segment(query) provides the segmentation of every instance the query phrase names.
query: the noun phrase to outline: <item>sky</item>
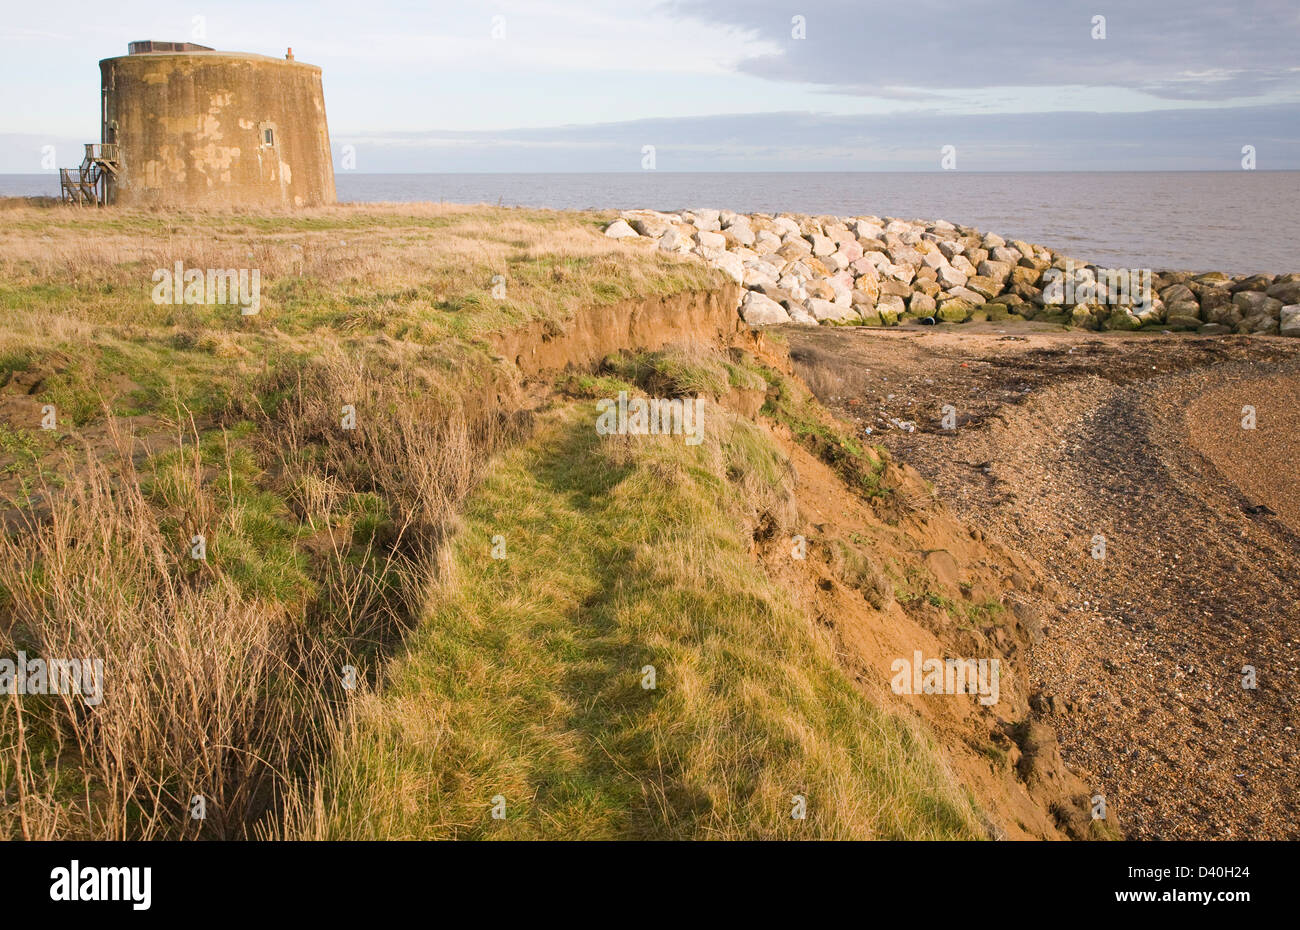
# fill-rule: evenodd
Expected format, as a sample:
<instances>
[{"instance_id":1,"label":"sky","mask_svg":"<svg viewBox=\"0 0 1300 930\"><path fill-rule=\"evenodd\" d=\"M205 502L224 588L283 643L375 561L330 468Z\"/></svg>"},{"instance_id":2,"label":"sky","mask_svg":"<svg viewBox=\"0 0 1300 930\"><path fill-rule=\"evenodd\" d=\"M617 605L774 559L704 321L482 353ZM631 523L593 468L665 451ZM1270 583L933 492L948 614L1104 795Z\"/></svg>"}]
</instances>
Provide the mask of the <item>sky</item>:
<instances>
[{"instance_id":1,"label":"sky","mask_svg":"<svg viewBox=\"0 0 1300 930\"><path fill-rule=\"evenodd\" d=\"M655 171L943 170L945 152L958 171L1240 170L1245 146L1252 146L1259 169L1300 169L1300 1L1086 0L617 0L439 3L394 0L232 3L62 0L56 8L9 4L0 27L0 173L39 173L43 146L54 145L71 165L82 142L98 140L98 59L123 54L132 39L189 40L221 49L285 55L321 66L335 160L350 150L357 171L638 171L653 145Z\"/></svg>"}]
</instances>

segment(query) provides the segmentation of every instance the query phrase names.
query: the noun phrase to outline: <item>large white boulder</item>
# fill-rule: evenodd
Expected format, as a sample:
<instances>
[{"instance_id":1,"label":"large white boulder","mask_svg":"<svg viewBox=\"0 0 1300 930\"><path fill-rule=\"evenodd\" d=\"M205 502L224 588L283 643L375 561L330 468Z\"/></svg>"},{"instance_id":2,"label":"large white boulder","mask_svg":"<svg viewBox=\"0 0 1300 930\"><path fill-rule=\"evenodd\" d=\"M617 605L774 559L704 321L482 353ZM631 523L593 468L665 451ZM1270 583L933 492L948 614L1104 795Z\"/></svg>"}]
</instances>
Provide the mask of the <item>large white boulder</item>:
<instances>
[{"instance_id":1,"label":"large white boulder","mask_svg":"<svg viewBox=\"0 0 1300 930\"><path fill-rule=\"evenodd\" d=\"M783 239L788 235L800 236L801 234L798 224L791 218L783 216L777 216L772 221L772 226Z\"/></svg>"},{"instance_id":2,"label":"large white boulder","mask_svg":"<svg viewBox=\"0 0 1300 930\"><path fill-rule=\"evenodd\" d=\"M880 240L884 233L884 229L879 225L866 220L858 220L853 224L852 228L858 239L867 239Z\"/></svg>"},{"instance_id":3,"label":"large white boulder","mask_svg":"<svg viewBox=\"0 0 1300 930\"><path fill-rule=\"evenodd\" d=\"M894 264L889 267L887 275L904 284L910 284L915 277L916 267L905 264Z\"/></svg>"},{"instance_id":4,"label":"large white boulder","mask_svg":"<svg viewBox=\"0 0 1300 930\"><path fill-rule=\"evenodd\" d=\"M876 305L876 310L887 325L897 323L902 314L906 312L906 306L901 296L891 294L880 297Z\"/></svg>"},{"instance_id":5,"label":"large white boulder","mask_svg":"<svg viewBox=\"0 0 1300 930\"><path fill-rule=\"evenodd\" d=\"M802 325L819 325L818 319L800 304L791 302L789 308L790 322Z\"/></svg>"},{"instance_id":6,"label":"large white boulder","mask_svg":"<svg viewBox=\"0 0 1300 930\"><path fill-rule=\"evenodd\" d=\"M891 268L892 264L883 252L866 252L862 260L875 267L878 272L882 274L887 273L887 269Z\"/></svg>"},{"instance_id":7,"label":"large white boulder","mask_svg":"<svg viewBox=\"0 0 1300 930\"><path fill-rule=\"evenodd\" d=\"M889 247L886 251L891 261L897 264L904 264L915 266L921 264L922 258L922 253L906 245L900 244Z\"/></svg>"},{"instance_id":8,"label":"large white boulder","mask_svg":"<svg viewBox=\"0 0 1300 930\"><path fill-rule=\"evenodd\" d=\"M635 237L639 234L623 219L618 219L605 228L605 235L611 238L618 239L630 237Z\"/></svg>"},{"instance_id":9,"label":"large white boulder","mask_svg":"<svg viewBox=\"0 0 1300 930\"><path fill-rule=\"evenodd\" d=\"M1280 334L1286 336L1300 336L1300 304L1283 306L1280 311Z\"/></svg>"},{"instance_id":10,"label":"large white boulder","mask_svg":"<svg viewBox=\"0 0 1300 930\"><path fill-rule=\"evenodd\" d=\"M937 279L939 283L943 288L948 289L965 286L968 279L966 275L949 265L945 265L936 268Z\"/></svg>"},{"instance_id":11,"label":"large white boulder","mask_svg":"<svg viewBox=\"0 0 1300 930\"><path fill-rule=\"evenodd\" d=\"M922 254L922 264L937 271L942 268L951 267L948 260L941 251L936 250Z\"/></svg>"},{"instance_id":12,"label":"large white boulder","mask_svg":"<svg viewBox=\"0 0 1300 930\"><path fill-rule=\"evenodd\" d=\"M957 256L962 254L964 250L962 243L955 241L942 241L938 243L938 247L944 257L951 261Z\"/></svg>"},{"instance_id":13,"label":"large white boulder","mask_svg":"<svg viewBox=\"0 0 1300 930\"><path fill-rule=\"evenodd\" d=\"M976 268L964 254L960 254L951 259L952 267L968 277L976 275Z\"/></svg>"},{"instance_id":14,"label":"large white boulder","mask_svg":"<svg viewBox=\"0 0 1300 930\"><path fill-rule=\"evenodd\" d=\"M991 260L984 260L977 268L979 275L992 279L1000 284L1004 283L1010 275L1012 266L1008 264Z\"/></svg>"},{"instance_id":15,"label":"large white boulder","mask_svg":"<svg viewBox=\"0 0 1300 930\"><path fill-rule=\"evenodd\" d=\"M787 273L778 280L778 287L787 292L793 297L798 300L803 300L807 298L807 292L802 279L792 274Z\"/></svg>"},{"instance_id":16,"label":"large white boulder","mask_svg":"<svg viewBox=\"0 0 1300 930\"><path fill-rule=\"evenodd\" d=\"M790 322L790 316L779 303L755 291L748 291L743 297L739 310L742 319L752 327L777 324Z\"/></svg>"},{"instance_id":17,"label":"large white boulder","mask_svg":"<svg viewBox=\"0 0 1300 930\"><path fill-rule=\"evenodd\" d=\"M627 211L620 215L637 232L642 235L654 238L659 238L676 222L681 221L679 216L648 210L640 211Z\"/></svg>"},{"instance_id":18,"label":"large white boulder","mask_svg":"<svg viewBox=\"0 0 1300 930\"><path fill-rule=\"evenodd\" d=\"M701 208L692 210L685 215L692 224L702 229L713 231L721 229L720 220L721 210ZM690 219L693 215L694 219Z\"/></svg>"},{"instance_id":19,"label":"large white boulder","mask_svg":"<svg viewBox=\"0 0 1300 930\"><path fill-rule=\"evenodd\" d=\"M852 301L853 281L852 277L847 275L843 276L837 275L828 279L834 293L833 301L838 304L844 306L851 305Z\"/></svg>"},{"instance_id":20,"label":"large white boulder","mask_svg":"<svg viewBox=\"0 0 1300 930\"><path fill-rule=\"evenodd\" d=\"M689 252L691 248L691 240L681 233L674 227L669 226L658 239L658 248L664 251L676 252L684 254Z\"/></svg>"},{"instance_id":21,"label":"large white boulder","mask_svg":"<svg viewBox=\"0 0 1300 930\"><path fill-rule=\"evenodd\" d=\"M828 237L821 235L815 234L810 237L812 249L812 254L817 257L830 256L836 249L836 244Z\"/></svg>"},{"instance_id":22,"label":"large white boulder","mask_svg":"<svg viewBox=\"0 0 1300 930\"><path fill-rule=\"evenodd\" d=\"M742 274L742 284L748 288L758 288L766 286L778 287L777 280L766 268L749 263L745 263Z\"/></svg>"},{"instance_id":23,"label":"large white boulder","mask_svg":"<svg viewBox=\"0 0 1300 930\"><path fill-rule=\"evenodd\" d=\"M745 283L745 269L742 259L733 253L725 251L710 260L710 264L721 270L737 283Z\"/></svg>"},{"instance_id":24,"label":"large white boulder","mask_svg":"<svg viewBox=\"0 0 1300 930\"><path fill-rule=\"evenodd\" d=\"M806 301L805 305L810 313L820 322L827 321L846 321L860 319L859 315L848 305L817 298L811 298Z\"/></svg>"},{"instance_id":25,"label":"large white boulder","mask_svg":"<svg viewBox=\"0 0 1300 930\"><path fill-rule=\"evenodd\" d=\"M747 224L733 224L725 229L729 235L738 245L748 247L753 246L756 241L756 235L751 227Z\"/></svg>"},{"instance_id":26,"label":"large white boulder","mask_svg":"<svg viewBox=\"0 0 1300 930\"><path fill-rule=\"evenodd\" d=\"M703 248L722 250L726 248L726 239L721 233L699 229L695 234L696 242Z\"/></svg>"}]
</instances>

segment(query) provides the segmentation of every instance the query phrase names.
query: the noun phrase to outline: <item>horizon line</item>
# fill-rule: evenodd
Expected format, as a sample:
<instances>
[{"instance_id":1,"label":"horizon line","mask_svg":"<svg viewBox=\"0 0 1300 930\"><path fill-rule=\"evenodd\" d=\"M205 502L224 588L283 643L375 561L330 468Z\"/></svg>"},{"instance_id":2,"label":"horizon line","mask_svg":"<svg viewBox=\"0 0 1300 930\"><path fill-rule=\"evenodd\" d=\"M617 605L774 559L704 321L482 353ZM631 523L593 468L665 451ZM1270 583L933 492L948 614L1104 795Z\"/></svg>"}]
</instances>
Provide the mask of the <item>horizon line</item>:
<instances>
[{"instance_id":1,"label":"horizon line","mask_svg":"<svg viewBox=\"0 0 1300 930\"><path fill-rule=\"evenodd\" d=\"M599 175L654 175L658 174L695 175L806 174L874 174L883 175L916 174L934 175L1051 174L1203 173L1232 174L1290 173L1300 172L1300 167L1265 169L1196 169L1192 168L1054 169L951 170L937 169L804 169L714 170L710 171L662 169L642 170L625 170L603 169L563 171L369 171L335 170L335 177L360 176L421 176L425 175L466 176L539 175L545 176ZM55 171L33 172L0 172L0 177L50 177L57 180L59 174Z\"/></svg>"}]
</instances>

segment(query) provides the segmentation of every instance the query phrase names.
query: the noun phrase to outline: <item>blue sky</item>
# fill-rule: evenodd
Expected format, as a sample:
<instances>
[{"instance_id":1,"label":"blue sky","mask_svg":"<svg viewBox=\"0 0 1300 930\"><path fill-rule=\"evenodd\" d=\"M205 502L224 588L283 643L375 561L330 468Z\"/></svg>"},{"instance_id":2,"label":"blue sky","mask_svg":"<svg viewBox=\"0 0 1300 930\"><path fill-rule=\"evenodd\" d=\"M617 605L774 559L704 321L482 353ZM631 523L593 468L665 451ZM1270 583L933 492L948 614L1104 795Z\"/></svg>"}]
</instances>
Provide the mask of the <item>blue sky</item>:
<instances>
[{"instance_id":1,"label":"blue sky","mask_svg":"<svg viewBox=\"0 0 1300 930\"><path fill-rule=\"evenodd\" d=\"M955 145L961 170L1238 169L1244 144L1256 147L1259 168L1300 168L1300 5L1292 0L1248 0L1230 5L1189 0L911 0L883 4L874 0L668 0L664 2L332 2L168 3L144 0L105 4L69 0L54 7L10 6L1 26L0 172L37 172L41 145L71 146L96 138L99 58L122 54L133 39L188 39L215 47L281 56L290 45L299 59L322 66L336 160L344 144L355 147L358 171L463 171L640 170L643 145L655 145L657 170L938 170L942 145ZM1097 15L1105 16L1105 39L1098 38Z\"/></svg>"}]
</instances>

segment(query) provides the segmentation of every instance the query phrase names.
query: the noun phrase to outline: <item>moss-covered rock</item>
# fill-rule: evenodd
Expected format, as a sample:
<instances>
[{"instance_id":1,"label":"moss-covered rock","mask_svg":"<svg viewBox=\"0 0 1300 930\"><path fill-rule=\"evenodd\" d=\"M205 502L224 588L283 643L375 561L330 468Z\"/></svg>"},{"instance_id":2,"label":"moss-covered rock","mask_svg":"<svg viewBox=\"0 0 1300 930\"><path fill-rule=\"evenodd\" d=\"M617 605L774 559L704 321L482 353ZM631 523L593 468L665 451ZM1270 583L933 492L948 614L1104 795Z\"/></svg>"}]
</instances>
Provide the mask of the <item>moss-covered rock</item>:
<instances>
[{"instance_id":1,"label":"moss-covered rock","mask_svg":"<svg viewBox=\"0 0 1300 930\"><path fill-rule=\"evenodd\" d=\"M1081 328L1092 328L1095 322L1091 306L1086 304L1081 304L1073 307L1070 313L1070 321L1071 325Z\"/></svg>"},{"instance_id":2,"label":"moss-covered rock","mask_svg":"<svg viewBox=\"0 0 1300 930\"><path fill-rule=\"evenodd\" d=\"M1140 328L1141 322L1124 308L1117 307L1112 310L1103 323L1103 329L1111 331L1130 331Z\"/></svg>"},{"instance_id":3,"label":"moss-covered rock","mask_svg":"<svg viewBox=\"0 0 1300 930\"><path fill-rule=\"evenodd\" d=\"M935 315L937 304L933 297L919 291L913 293L909 301L909 314L918 317L929 317Z\"/></svg>"},{"instance_id":4,"label":"moss-covered rock","mask_svg":"<svg viewBox=\"0 0 1300 930\"><path fill-rule=\"evenodd\" d=\"M894 295L886 295L881 297L880 301L875 309L885 325L896 325L905 311L905 306L902 299Z\"/></svg>"},{"instance_id":5,"label":"moss-covered rock","mask_svg":"<svg viewBox=\"0 0 1300 930\"><path fill-rule=\"evenodd\" d=\"M968 318L974 307L970 302L960 298L956 298L941 302L937 312L938 319L945 322L963 322Z\"/></svg>"},{"instance_id":6,"label":"moss-covered rock","mask_svg":"<svg viewBox=\"0 0 1300 930\"><path fill-rule=\"evenodd\" d=\"M1202 322L1199 304L1193 299L1181 299L1167 305L1166 322L1167 329L1180 330L1199 329Z\"/></svg>"}]
</instances>

